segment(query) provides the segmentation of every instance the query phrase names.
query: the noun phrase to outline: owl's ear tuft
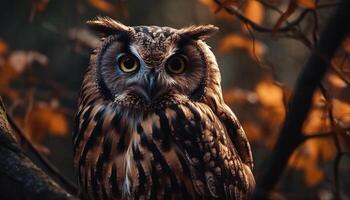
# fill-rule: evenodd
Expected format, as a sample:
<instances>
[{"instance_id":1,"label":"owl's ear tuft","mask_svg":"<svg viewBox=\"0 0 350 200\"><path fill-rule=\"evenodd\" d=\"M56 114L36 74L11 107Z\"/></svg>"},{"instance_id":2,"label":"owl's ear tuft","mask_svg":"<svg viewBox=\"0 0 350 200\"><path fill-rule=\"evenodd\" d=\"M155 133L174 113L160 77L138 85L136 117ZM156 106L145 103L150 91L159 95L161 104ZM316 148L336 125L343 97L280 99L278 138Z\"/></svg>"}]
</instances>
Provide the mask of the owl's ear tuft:
<instances>
[{"instance_id":1,"label":"owl's ear tuft","mask_svg":"<svg viewBox=\"0 0 350 200\"><path fill-rule=\"evenodd\" d=\"M97 17L97 19L95 20L88 21L86 22L88 27L93 30L99 33L103 36L106 36L114 34L123 33L127 33L132 31L132 28L127 26L108 17Z\"/></svg>"},{"instance_id":2,"label":"owl's ear tuft","mask_svg":"<svg viewBox=\"0 0 350 200\"><path fill-rule=\"evenodd\" d=\"M204 40L210 37L214 34L219 30L219 28L213 25L201 25L197 26L191 26L183 28L178 30L178 34L181 36L188 37L195 40Z\"/></svg>"}]
</instances>

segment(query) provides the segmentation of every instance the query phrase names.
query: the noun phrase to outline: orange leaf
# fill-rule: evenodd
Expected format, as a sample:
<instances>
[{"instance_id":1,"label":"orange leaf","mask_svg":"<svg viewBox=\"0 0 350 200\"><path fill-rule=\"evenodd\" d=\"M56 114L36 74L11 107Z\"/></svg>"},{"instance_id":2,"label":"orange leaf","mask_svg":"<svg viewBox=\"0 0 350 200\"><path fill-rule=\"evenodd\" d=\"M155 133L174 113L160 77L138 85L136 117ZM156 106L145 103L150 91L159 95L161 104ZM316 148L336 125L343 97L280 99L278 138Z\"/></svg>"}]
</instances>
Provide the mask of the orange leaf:
<instances>
[{"instance_id":1,"label":"orange leaf","mask_svg":"<svg viewBox=\"0 0 350 200\"><path fill-rule=\"evenodd\" d=\"M224 91L223 96L226 103L230 105L237 104L241 104L249 102L250 103L256 103L257 101L257 97L255 93L250 91L243 90L239 88L231 88L233 89L226 90Z\"/></svg>"},{"instance_id":2,"label":"orange leaf","mask_svg":"<svg viewBox=\"0 0 350 200\"><path fill-rule=\"evenodd\" d=\"M239 35L233 34L229 34L231 35L226 36L221 40L219 44L219 48L218 51L223 54L227 53L233 49L238 48L244 48L246 47L248 42L247 38L243 37Z\"/></svg>"},{"instance_id":3,"label":"orange leaf","mask_svg":"<svg viewBox=\"0 0 350 200\"><path fill-rule=\"evenodd\" d=\"M304 173L305 171L305 180L307 185L311 187L313 187L317 185L319 183L324 179L324 171L323 171L317 166L313 165L309 165L309 166L305 168Z\"/></svg>"},{"instance_id":4,"label":"orange leaf","mask_svg":"<svg viewBox=\"0 0 350 200\"><path fill-rule=\"evenodd\" d=\"M328 114L326 110L326 101L322 94L321 94L320 90L317 90L313 96L313 106L310 112L309 113L307 118L304 123L303 128L303 132L307 134L311 134L315 133L320 132L330 131L330 122Z\"/></svg>"},{"instance_id":5,"label":"orange leaf","mask_svg":"<svg viewBox=\"0 0 350 200\"><path fill-rule=\"evenodd\" d=\"M335 98L332 102L333 106L333 113L334 117L338 119L339 120L344 121L344 123L350 124L350 117L349 119L350 113L350 104L347 102L336 99Z\"/></svg>"},{"instance_id":6,"label":"orange leaf","mask_svg":"<svg viewBox=\"0 0 350 200\"><path fill-rule=\"evenodd\" d=\"M242 124L242 125L247 135L249 141L252 142L259 142L263 136L260 129L261 129L256 123L252 122L246 122Z\"/></svg>"},{"instance_id":7,"label":"orange leaf","mask_svg":"<svg viewBox=\"0 0 350 200\"><path fill-rule=\"evenodd\" d=\"M243 49L247 50L252 58L255 59L255 56L259 57L259 58L263 56L266 51L266 48L264 44L259 41L255 40L254 43L251 38L246 38L246 37L235 34L231 34L226 36L220 41L218 49L219 53L225 54L226 53L230 52L230 51L238 48L239 49Z\"/></svg>"},{"instance_id":8,"label":"orange leaf","mask_svg":"<svg viewBox=\"0 0 350 200\"><path fill-rule=\"evenodd\" d=\"M327 138L323 138L321 139L312 139L307 141L293 153L290 159L289 158L288 166L295 169L302 170L304 173L304 180L307 185L311 187L315 186L322 181L325 177L325 173L321 169L319 165L320 159L326 160L331 160L334 156L336 151L334 146L333 141Z\"/></svg>"},{"instance_id":9,"label":"orange leaf","mask_svg":"<svg viewBox=\"0 0 350 200\"><path fill-rule=\"evenodd\" d=\"M320 132L321 131L325 131L330 129L330 121L324 110L318 109L313 109L308 115L308 117L304 124L303 129L303 131L304 133L312 135L314 133Z\"/></svg>"},{"instance_id":10,"label":"orange leaf","mask_svg":"<svg viewBox=\"0 0 350 200\"><path fill-rule=\"evenodd\" d=\"M13 100L17 98L17 92L14 90L10 88L10 82L17 77L18 74L12 66L6 61L3 66L0 66L0 94L9 98Z\"/></svg>"},{"instance_id":11,"label":"orange leaf","mask_svg":"<svg viewBox=\"0 0 350 200\"><path fill-rule=\"evenodd\" d=\"M28 116L28 120L25 124L25 129L31 139L35 143L40 144L41 140L46 134L50 134L58 136L63 136L67 134L69 129L67 120L64 114L58 108L54 101L50 103L44 102L40 102L35 105L33 109Z\"/></svg>"},{"instance_id":12,"label":"orange leaf","mask_svg":"<svg viewBox=\"0 0 350 200\"><path fill-rule=\"evenodd\" d=\"M284 95L283 89L279 86L275 84L271 76L267 76L258 83L255 89L259 101L262 106L260 108L258 113L260 117L262 122L265 123L265 126L270 128L267 130L269 133L269 137L265 139L265 145L271 149L275 143L277 138L277 134L279 130L279 127L282 123L285 116L285 109L283 101Z\"/></svg>"},{"instance_id":13,"label":"orange leaf","mask_svg":"<svg viewBox=\"0 0 350 200\"><path fill-rule=\"evenodd\" d=\"M283 107L283 92L282 88L273 83L273 81L271 80L264 80L260 82L259 82L255 89L258 97L262 105L269 107Z\"/></svg>"},{"instance_id":14,"label":"orange leaf","mask_svg":"<svg viewBox=\"0 0 350 200\"><path fill-rule=\"evenodd\" d=\"M347 83L337 75L333 73L331 73L327 75L327 79L332 86L338 89L343 88L345 88L347 85Z\"/></svg>"},{"instance_id":15,"label":"orange leaf","mask_svg":"<svg viewBox=\"0 0 350 200\"><path fill-rule=\"evenodd\" d=\"M6 53L7 53L8 49L8 45L7 44L4 40L0 39L0 55L2 55Z\"/></svg>"},{"instance_id":16,"label":"orange leaf","mask_svg":"<svg viewBox=\"0 0 350 200\"><path fill-rule=\"evenodd\" d=\"M299 6L309 9L315 9L316 7L315 1L313 0L296 0L296 2Z\"/></svg>"},{"instance_id":17,"label":"orange leaf","mask_svg":"<svg viewBox=\"0 0 350 200\"><path fill-rule=\"evenodd\" d=\"M246 7L245 6L244 12L245 16L257 24L261 24L264 18L264 7L258 1L254 1L250 0L252 1L248 1Z\"/></svg>"},{"instance_id":18,"label":"orange leaf","mask_svg":"<svg viewBox=\"0 0 350 200\"><path fill-rule=\"evenodd\" d=\"M350 37L349 37L345 39L343 43L343 47L345 52L349 54L350 54Z\"/></svg>"},{"instance_id":19,"label":"orange leaf","mask_svg":"<svg viewBox=\"0 0 350 200\"><path fill-rule=\"evenodd\" d=\"M60 136L64 136L67 134L68 130L68 126L66 116L61 113L55 113L57 114L53 114L50 120L49 125L49 131L54 135Z\"/></svg>"},{"instance_id":20,"label":"orange leaf","mask_svg":"<svg viewBox=\"0 0 350 200\"><path fill-rule=\"evenodd\" d=\"M107 13L113 13L115 9L112 4L108 2L105 0L89 0L89 3L93 6L99 10L100 10Z\"/></svg>"},{"instance_id":21,"label":"orange leaf","mask_svg":"<svg viewBox=\"0 0 350 200\"><path fill-rule=\"evenodd\" d=\"M230 21L234 19L234 16L228 13L223 9L222 9L212 0L198 0L198 2L208 8L211 12L215 13L215 16L221 19L228 20ZM229 0L227 1L225 1L225 5L226 5L232 2Z\"/></svg>"}]
</instances>

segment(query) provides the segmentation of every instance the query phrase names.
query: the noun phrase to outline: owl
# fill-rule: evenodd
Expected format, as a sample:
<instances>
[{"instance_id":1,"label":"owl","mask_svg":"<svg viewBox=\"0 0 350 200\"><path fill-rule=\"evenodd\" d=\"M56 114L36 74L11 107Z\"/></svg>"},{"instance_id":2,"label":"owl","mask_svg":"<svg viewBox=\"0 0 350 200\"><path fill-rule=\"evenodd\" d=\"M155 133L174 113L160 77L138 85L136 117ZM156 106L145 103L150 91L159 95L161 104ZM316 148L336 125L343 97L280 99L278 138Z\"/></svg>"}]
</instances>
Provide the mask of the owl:
<instances>
[{"instance_id":1,"label":"owl","mask_svg":"<svg viewBox=\"0 0 350 200\"><path fill-rule=\"evenodd\" d=\"M245 134L235 115L223 100L219 68L214 55L204 41L219 29L212 25L192 26L179 29L154 26L127 26L112 19L99 17L95 20L87 22L88 26L101 34L102 41L100 46L93 51L81 88L73 138L75 167L78 175L79 186L86 199L246 199L256 185L252 174L253 162L251 150Z\"/></svg>"}]
</instances>

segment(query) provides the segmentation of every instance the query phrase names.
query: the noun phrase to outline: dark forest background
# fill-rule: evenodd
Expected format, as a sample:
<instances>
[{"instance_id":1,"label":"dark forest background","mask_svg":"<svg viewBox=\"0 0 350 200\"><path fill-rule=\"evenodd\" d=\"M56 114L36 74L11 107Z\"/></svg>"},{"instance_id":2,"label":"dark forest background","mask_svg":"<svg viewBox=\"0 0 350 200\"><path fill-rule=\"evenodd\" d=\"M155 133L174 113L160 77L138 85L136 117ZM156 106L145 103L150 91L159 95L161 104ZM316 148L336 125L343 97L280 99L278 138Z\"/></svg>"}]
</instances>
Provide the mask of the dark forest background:
<instances>
[{"instance_id":1,"label":"dark forest background","mask_svg":"<svg viewBox=\"0 0 350 200\"><path fill-rule=\"evenodd\" d=\"M320 1L306 0L302 1L276 0L267 1L249 0L231 0L221 1L207 0L42 0L1 0L0 8L0 93L9 112L38 151L43 154L66 176L75 183L76 179L73 168L71 135L79 90L85 70L89 62L89 54L99 41L97 37L85 27L85 22L99 16L109 16L127 25L154 25L178 28L195 24L214 24L221 30L207 42L211 46L220 66L225 100L237 115L241 122L252 145L255 162L254 174L258 178L267 165L265 159L269 156L278 137L286 112L286 106L292 94L293 88L298 76L310 55L313 47L330 15L337 5L338 1ZM321 137L310 138L296 149L289 160L288 165L277 185L274 196L290 199L335 199L335 190L345 199L350 199L350 156L345 156L338 160L335 171L335 162L339 156L339 142L341 147L341 152L349 152L350 142L349 130L350 118L350 63L348 59L350 52L350 38L348 37L332 60L331 69L314 95L312 107L303 127L303 134L308 135L317 134ZM231 6L237 8L252 22L262 27L272 27L269 31L257 31L255 26L228 12L226 8ZM277 31L294 21L305 11L309 12L298 23L298 25L284 32ZM36 160L32 152L26 152ZM339 173L337 179L334 172ZM344 19L345 24L350 19ZM293 8L290 2L294 2Z\"/></svg>"}]
</instances>

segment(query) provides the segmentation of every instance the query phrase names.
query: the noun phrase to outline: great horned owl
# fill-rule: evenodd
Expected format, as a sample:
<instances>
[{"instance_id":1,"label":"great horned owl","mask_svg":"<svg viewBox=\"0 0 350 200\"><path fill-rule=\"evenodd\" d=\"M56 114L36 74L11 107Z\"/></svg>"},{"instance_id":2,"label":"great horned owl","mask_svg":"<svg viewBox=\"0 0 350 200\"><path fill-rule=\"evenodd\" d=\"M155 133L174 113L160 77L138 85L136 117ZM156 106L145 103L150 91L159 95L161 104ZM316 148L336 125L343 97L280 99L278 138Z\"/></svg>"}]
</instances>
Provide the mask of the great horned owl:
<instances>
[{"instance_id":1,"label":"great horned owl","mask_svg":"<svg viewBox=\"0 0 350 200\"><path fill-rule=\"evenodd\" d=\"M250 147L245 134L236 117L223 100L220 82L220 72L214 55L203 41L219 29L212 25L194 26L178 29L154 26L126 26L109 18L98 18L94 21L89 21L88 26L101 33L104 39L101 45L93 52L81 89L74 138L74 150L75 164L82 193L89 199L244 199L256 185L252 173L253 161Z\"/></svg>"}]
</instances>

